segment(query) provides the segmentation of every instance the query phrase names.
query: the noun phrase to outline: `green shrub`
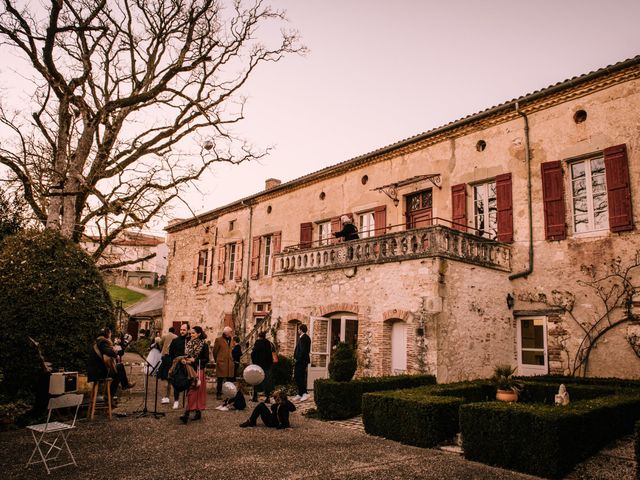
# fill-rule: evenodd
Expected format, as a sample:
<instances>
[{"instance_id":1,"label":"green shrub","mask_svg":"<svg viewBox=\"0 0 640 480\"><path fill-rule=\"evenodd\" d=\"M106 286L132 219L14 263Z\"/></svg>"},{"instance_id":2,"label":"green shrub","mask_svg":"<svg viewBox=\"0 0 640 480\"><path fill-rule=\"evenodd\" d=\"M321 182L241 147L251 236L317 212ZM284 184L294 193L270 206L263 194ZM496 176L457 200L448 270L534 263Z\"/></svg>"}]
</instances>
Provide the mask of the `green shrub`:
<instances>
[{"instance_id":1,"label":"green shrub","mask_svg":"<svg viewBox=\"0 0 640 480\"><path fill-rule=\"evenodd\" d=\"M493 402L464 404L460 408L460 420L465 458L540 476L555 478L566 474L579 462L597 451L608 442L631 431L634 423L640 416L640 395L617 395L575 402L565 407L556 407L551 405Z\"/></svg>"},{"instance_id":2,"label":"green shrub","mask_svg":"<svg viewBox=\"0 0 640 480\"><path fill-rule=\"evenodd\" d=\"M279 354L278 357L278 363L273 364L271 371L272 378L272 382L274 386L286 386L292 383L293 368L294 364L293 359L289 357Z\"/></svg>"},{"instance_id":3,"label":"green shrub","mask_svg":"<svg viewBox=\"0 0 640 480\"><path fill-rule=\"evenodd\" d=\"M577 377L554 375L542 375L538 376L517 377L518 379L526 382L527 384L536 382L561 384L570 385L592 385L609 386L621 389L635 388L640 390L640 380L613 378L615 377Z\"/></svg>"},{"instance_id":4,"label":"green shrub","mask_svg":"<svg viewBox=\"0 0 640 480\"><path fill-rule=\"evenodd\" d=\"M141 337L133 341L129 344L126 349L127 352L135 353L139 355L145 359L149 353L152 343L151 339L145 337Z\"/></svg>"},{"instance_id":5,"label":"green shrub","mask_svg":"<svg viewBox=\"0 0 640 480\"><path fill-rule=\"evenodd\" d=\"M30 345L29 336L39 342L44 356L56 369L63 367L68 370L84 371L90 346L102 326L114 326L113 308L102 279L91 258L72 242L51 231L42 233L20 233L6 238L0 245L0 310L2 316L3 340L0 350L0 368L6 377L0 386L0 394L9 395L14 398L30 398L34 393L41 366L36 350Z\"/></svg>"},{"instance_id":6,"label":"green shrub","mask_svg":"<svg viewBox=\"0 0 640 480\"><path fill-rule=\"evenodd\" d=\"M555 405L555 396L558 392L559 384L555 383L532 382L524 384L524 388L519 397L519 403L538 403L550 405ZM567 390L572 402L597 398L615 394L619 389L609 385L579 384L567 384Z\"/></svg>"},{"instance_id":7,"label":"green shrub","mask_svg":"<svg viewBox=\"0 0 640 480\"><path fill-rule=\"evenodd\" d=\"M337 344L335 352L331 355L331 360L328 366L329 375L330 379L340 382L349 382L353 377L357 368L357 359L354 350L350 344L343 342Z\"/></svg>"},{"instance_id":8,"label":"green shrub","mask_svg":"<svg viewBox=\"0 0 640 480\"><path fill-rule=\"evenodd\" d=\"M427 385L434 385L436 381L434 375L401 375L397 376L377 377L369 377L353 380L349 382L338 382L328 379L319 379L314 382L314 399L321 419L333 420L350 418L361 414L362 397L364 393L417 387Z\"/></svg>"},{"instance_id":9,"label":"green shrub","mask_svg":"<svg viewBox=\"0 0 640 480\"><path fill-rule=\"evenodd\" d=\"M471 402L485 401L490 398L495 398L495 388L482 381L428 386L403 390L372 393L363 395L362 404L363 422L367 433L380 436L412 445L424 447L432 447L455 436L459 429L458 413L460 405Z\"/></svg>"}]
</instances>

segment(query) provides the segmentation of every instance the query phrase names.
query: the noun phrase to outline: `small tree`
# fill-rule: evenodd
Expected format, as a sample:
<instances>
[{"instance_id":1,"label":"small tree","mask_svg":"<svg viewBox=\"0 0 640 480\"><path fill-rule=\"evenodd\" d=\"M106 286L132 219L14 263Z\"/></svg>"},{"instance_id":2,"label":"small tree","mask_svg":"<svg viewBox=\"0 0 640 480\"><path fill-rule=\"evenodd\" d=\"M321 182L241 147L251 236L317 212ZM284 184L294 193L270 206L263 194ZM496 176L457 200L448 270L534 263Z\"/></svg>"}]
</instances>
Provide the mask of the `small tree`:
<instances>
[{"instance_id":1,"label":"small tree","mask_svg":"<svg viewBox=\"0 0 640 480\"><path fill-rule=\"evenodd\" d=\"M54 369L63 367L67 370L84 371L90 346L102 326L114 326L113 306L102 279L91 258L72 242L54 231L48 230L43 233L20 233L7 238L0 246L0 309L3 321L3 342L0 351L0 370L6 375L0 387L0 394L23 397L28 397L35 392L37 379L42 367L37 351L30 342L29 337L38 342L45 359L53 364Z\"/></svg>"},{"instance_id":2,"label":"small tree","mask_svg":"<svg viewBox=\"0 0 640 480\"><path fill-rule=\"evenodd\" d=\"M339 342L329 364L329 374L331 379L336 381L343 382L350 381L353 377L357 368L357 359L353 348L347 343Z\"/></svg>"}]
</instances>

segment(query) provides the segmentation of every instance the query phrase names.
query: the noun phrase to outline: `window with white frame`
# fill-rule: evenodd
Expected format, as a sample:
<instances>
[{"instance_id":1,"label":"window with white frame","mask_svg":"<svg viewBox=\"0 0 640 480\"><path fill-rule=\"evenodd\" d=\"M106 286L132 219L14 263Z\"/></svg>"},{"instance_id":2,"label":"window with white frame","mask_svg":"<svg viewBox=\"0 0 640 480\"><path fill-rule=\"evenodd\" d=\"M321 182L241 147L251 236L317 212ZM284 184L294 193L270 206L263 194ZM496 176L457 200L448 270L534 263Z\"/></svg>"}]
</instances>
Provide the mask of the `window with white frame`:
<instances>
[{"instance_id":1,"label":"window with white frame","mask_svg":"<svg viewBox=\"0 0 640 480\"><path fill-rule=\"evenodd\" d=\"M473 186L474 216L474 225L476 230L476 234L485 237L495 239L497 236L497 208L496 185L496 181L491 181L486 183L478 184Z\"/></svg>"},{"instance_id":2,"label":"window with white frame","mask_svg":"<svg viewBox=\"0 0 640 480\"><path fill-rule=\"evenodd\" d=\"M263 237L263 244L262 267L263 275L268 275L271 273L272 255L272 235L268 235Z\"/></svg>"},{"instance_id":3,"label":"window with white frame","mask_svg":"<svg viewBox=\"0 0 640 480\"><path fill-rule=\"evenodd\" d=\"M374 213L375 212L371 211L358 214L358 222L359 234L360 238L364 238L373 237L375 233L375 226Z\"/></svg>"},{"instance_id":4,"label":"window with white frame","mask_svg":"<svg viewBox=\"0 0 640 480\"><path fill-rule=\"evenodd\" d=\"M331 232L331 222L323 222L318 224L318 244L321 246L325 245L329 245L330 241L332 237Z\"/></svg>"},{"instance_id":5,"label":"window with white frame","mask_svg":"<svg viewBox=\"0 0 640 480\"><path fill-rule=\"evenodd\" d=\"M271 302L254 302L254 307L253 312L254 322L257 323L263 320L268 314L271 310Z\"/></svg>"},{"instance_id":6,"label":"window with white frame","mask_svg":"<svg viewBox=\"0 0 640 480\"><path fill-rule=\"evenodd\" d=\"M227 245L228 265L228 274L227 276L228 280L234 280L235 267L236 255L236 243L232 243Z\"/></svg>"},{"instance_id":7,"label":"window with white frame","mask_svg":"<svg viewBox=\"0 0 640 480\"><path fill-rule=\"evenodd\" d=\"M200 251L198 255L197 281L197 285L203 285L206 281L206 271L208 263L208 250L205 249Z\"/></svg>"},{"instance_id":8,"label":"window with white frame","mask_svg":"<svg viewBox=\"0 0 640 480\"><path fill-rule=\"evenodd\" d=\"M570 163L573 221L574 232L579 233L609 229L608 214L608 202L605 172L605 164L603 156Z\"/></svg>"}]
</instances>

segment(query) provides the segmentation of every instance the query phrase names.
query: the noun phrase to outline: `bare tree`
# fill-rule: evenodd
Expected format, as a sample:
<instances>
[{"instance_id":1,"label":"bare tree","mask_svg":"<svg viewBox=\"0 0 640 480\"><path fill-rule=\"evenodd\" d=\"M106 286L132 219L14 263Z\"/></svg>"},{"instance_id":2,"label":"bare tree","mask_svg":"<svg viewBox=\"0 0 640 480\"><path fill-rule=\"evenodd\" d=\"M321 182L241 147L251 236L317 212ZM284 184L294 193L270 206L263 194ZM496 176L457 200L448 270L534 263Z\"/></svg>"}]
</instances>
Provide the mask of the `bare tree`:
<instances>
[{"instance_id":1,"label":"bare tree","mask_svg":"<svg viewBox=\"0 0 640 480\"><path fill-rule=\"evenodd\" d=\"M244 99L239 98L240 90L261 62L278 62L286 54L304 52L296 33L270 27L286 20L283 12L277 11L258 0L247 6L243 1L205 0L51 0L45 9L38 6L18 7L14 0L3 0L0 16L0 39L3 49L13 48L29 67L32 103L12 112L6 105L0 106L0 163L8 167L8 179L24 198L40 223L46 227L59 229L61 233L79 243L87 227L98 228L99 246L93 256L98 259L112 240L125 229L144 226L215 162L237 163L263 157L268 150L257 150L233 134L233 125L243 119ZM202 149L195 156L185 153L196 144ZM264 37L262 42L257 39L259 27Z\"/></svg>"}]
</instances>

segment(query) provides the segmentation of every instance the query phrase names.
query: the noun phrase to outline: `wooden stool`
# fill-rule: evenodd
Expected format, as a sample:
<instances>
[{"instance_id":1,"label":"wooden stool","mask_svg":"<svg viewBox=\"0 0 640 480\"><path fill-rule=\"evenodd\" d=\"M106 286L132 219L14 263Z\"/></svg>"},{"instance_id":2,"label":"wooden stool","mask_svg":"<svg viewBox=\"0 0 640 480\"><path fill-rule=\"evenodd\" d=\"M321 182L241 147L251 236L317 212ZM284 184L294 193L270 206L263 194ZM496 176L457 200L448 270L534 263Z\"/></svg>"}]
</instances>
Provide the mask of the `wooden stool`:
<instances>
[{"instance_id":1,"label":"wooden stool","mask_svg":"<svg viewBox=\"0 0 640 480\"><path fill-rule=\"evenodd\" d=\"M107 411L107 415L110 420L112 417L112 402L110 388L111 383L113 379L111 378L104 378L106 379L101 379L94 382L93 383L87 416L91 421L94 417L100 381L104 384L104 398L106 399Z\"/></svg>"}]
</instances>

